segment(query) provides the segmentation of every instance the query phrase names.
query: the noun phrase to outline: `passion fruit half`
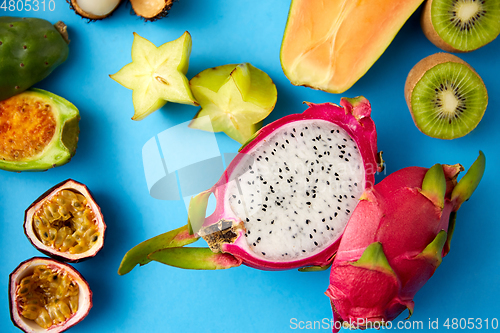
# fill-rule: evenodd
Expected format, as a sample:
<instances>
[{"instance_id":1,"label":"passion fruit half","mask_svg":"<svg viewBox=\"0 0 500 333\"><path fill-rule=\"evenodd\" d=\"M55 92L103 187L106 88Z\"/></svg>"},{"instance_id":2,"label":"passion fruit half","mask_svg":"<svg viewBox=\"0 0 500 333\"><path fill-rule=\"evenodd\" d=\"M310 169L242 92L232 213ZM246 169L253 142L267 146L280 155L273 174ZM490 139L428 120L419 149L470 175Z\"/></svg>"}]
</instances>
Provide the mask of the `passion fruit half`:
<instances>
[{"instance_id":1,"label":"passion fruit half","mask_svg":"<svg viewBox=\"0 0 500 333\"><path fill-rule=\"evenodd\" d=\"M34 257L21 263L9 276L9 299L11 318L15 326L28 333L41 332L59 333L75 325L86 317L92 306L92 293L87 282L78 271L71 266L49 258Z\"/></svg>"},{"instance_id":2,"label":"passion fruit half","mask_svg":"<svg viewBox=\"0 0 500 333\"><path fill-rule=\"evenodd\" d=\"M11 171L40 171L65 164L70 161L76 150L78 141L80 116L77 108L67 100L49 92L38 89L31 89L0 102L0 169Z\"/></svg>"},{"instance_id":3,"label":"passion fruit half","mask_svg":"<svg viewBox=\"0 0 500 333\"><path fill-rule=\"evenodd\" d=\"M36 200L25 212L24 230L26 235L36 249L54 258L69 262L78 262L95 256L103 246L106 227L101 211L87 187L83 184L70 179L51 188Z\"/></svg>"}]
</instances>

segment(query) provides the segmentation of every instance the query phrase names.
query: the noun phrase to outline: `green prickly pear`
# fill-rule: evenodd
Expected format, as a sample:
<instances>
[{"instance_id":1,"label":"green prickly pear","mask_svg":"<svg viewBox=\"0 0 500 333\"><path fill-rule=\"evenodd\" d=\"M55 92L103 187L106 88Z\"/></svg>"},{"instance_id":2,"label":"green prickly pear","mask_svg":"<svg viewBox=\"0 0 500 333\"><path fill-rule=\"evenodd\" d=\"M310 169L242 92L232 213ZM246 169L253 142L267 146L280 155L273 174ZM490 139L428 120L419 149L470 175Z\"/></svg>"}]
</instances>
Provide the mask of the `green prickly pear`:
<instances>
[{"instance_id":1,"label":"green prickly pear","mask_svg":"<svg viewBox=\"0 0 500 333\"><path fill-rule=\"evenodd\" d=\"M62 22L58 22L55 26L43 19L35 18L24 18L4 16L0 18L0 100L4 100L22 92L49 75L54 69L65 61L68 55L69 51L66 27Z\"/></svg>"}]
</instances>

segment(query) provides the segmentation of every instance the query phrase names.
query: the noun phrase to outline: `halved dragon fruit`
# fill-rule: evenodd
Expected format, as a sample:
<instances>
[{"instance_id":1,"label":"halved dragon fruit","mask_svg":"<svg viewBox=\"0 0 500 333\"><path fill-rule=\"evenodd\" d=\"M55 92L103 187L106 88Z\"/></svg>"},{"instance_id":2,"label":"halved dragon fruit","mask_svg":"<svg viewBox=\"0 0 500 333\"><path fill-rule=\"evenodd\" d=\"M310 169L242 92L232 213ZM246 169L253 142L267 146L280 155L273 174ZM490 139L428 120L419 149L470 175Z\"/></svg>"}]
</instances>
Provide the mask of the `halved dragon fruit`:
<instances>
[{"instance_id":1,"label":"halved dragon fruit","mask_svg":"<svg viewBox=\"0 0 500 333\"><path fill-rule=\"evenodd\" d=\"M127 253L119 270L119 274L125 274L137 264L143 264L153 260L181 268L200 269L214 269L227 268L244 264L257 268L271 270L311 267L325 268L329 266L338 247L340 237L365 188L374 185L374 175L380 168L380 158L377 154L375 125L370 117L371 109L369 102L363 96L355 99L341 98L341 107L333 104L308 104L309 108L301 114L290 115L276 121L261 129L252 140L243 147L216 184L210 189L193 198L188 209L189 225L195 234L189 242L195 241L200 235L206 240L210 248L174 248L167 242L160 242L159 237L142 243ZM215 212L205 219L208 198L213 193L217 201Z\"/></svg>"},{"instance_id":2,"label":"halved dragon fruit","mask_svg":"<svg viewBox=\"0 0 500 333\"><path fill-rule=\"evenodd\" d=\"M482 152L467 174L457 183L457 176L464 168L460 165L436 165L429 169L414 167L402 169L390 175L377 185L366 189L346 228L331 270L330 285L326 293L330 297L335 321L334 332L341 328L339 323L352 328L362 328L381 327L385 323L394 319L408 307L411 316L414 306L413 299L418 290L427 282L448 252L451 238L455 224L456 212L464 201L468 200L480 182L485 169L485 157Z\"/></svg>"}]
</instances>

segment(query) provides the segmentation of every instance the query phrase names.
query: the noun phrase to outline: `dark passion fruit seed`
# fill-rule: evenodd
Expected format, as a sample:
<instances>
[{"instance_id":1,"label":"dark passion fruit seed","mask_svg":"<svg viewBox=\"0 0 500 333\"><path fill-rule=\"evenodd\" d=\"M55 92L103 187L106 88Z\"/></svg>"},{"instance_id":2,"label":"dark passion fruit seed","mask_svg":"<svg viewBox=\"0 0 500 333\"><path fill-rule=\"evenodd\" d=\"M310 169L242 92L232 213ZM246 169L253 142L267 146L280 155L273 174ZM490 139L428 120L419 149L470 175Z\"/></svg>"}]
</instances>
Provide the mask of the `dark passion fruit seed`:
<instances>
[{"instance_id":1,"label":"dark passion fruit seed","mask_svg":"<svg viewBox=\"0 0 500 333\"><path fill-rule=\"evenodd\" d=\"M77 262L96 255L103 245L105 231L106 227L99 207L85 185L72 180L68 180L57 185L48 191L33 203L26 212L24 228L26 235L35 247L48 255L70 262Z\"/></svg>"}]
</instances>

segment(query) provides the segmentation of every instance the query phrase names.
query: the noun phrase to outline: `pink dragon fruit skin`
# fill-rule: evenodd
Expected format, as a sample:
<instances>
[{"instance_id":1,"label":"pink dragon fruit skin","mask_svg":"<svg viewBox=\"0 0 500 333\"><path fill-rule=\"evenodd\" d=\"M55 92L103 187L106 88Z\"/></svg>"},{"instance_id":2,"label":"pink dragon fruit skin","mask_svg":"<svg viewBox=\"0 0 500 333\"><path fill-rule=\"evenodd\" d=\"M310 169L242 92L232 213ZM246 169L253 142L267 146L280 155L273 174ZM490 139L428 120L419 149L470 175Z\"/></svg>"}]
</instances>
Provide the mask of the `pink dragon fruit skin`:
<instances>
[{"instance_id":1,"label":"pink dragon fruit skin","mask_svg":"<svg viewBox=\"0 0 500 333\"><path fill-rule=\"evenodd\" d=\"M415 167L405 168L386 177L383 181L371 188L366 189L350 219L343 236L331 270L330 285L326 293L330 297L335 321L339 321L350 327L365 328L372 323L382 324L394 319L408 307L411 316L414 306L413 299L416 293L432 275L448 251L455 220L455 213L463 202L468 199L479 183L484 171L485 161L484 156L481 152L479 157L461 181L457 185L456 178L463 169L461 165L436 165L430 169ZM336 324L334 332L340 328Z\"/></svg>"},{"instance_id":2,"label":"pink dragon fruit skin","mask_svg":"<svg viewBox=\"0 0 500 333\"><path fill-rule=\"evenodd\" d=\"M218 182L210 189L192 198L188 212L188 226L193 236L189 243L203 236L210 248L184 247L174 247L160 243L159 239L143 242L125 256L121 266L123 274L129 271L138 263L142 265L152 260L176 267L191 269L224 269L244 264L251 267L267 270L278 270L298 268L304 270L316 270L329 268L339 244L342 233L364 189L374 184L374 176L381 168L381 158L377 152L375 124L370 116L371 106L364 96L352 99L342 98L339 106L331 103L317 104L308 103L308 108L303 113L288 115L264 127L244 146L230 164ZM253 182L241 181L246 176L253 177L254 170L260 180L261 192L254 193ZM216 200L215 212L205 218L209 196L213 194ZM254 195L260 197L261 202L252 206ZM257 206L256 213L249 212ZM237 181L239 192L235 190Z\"/></svg>"}]
</instances>

